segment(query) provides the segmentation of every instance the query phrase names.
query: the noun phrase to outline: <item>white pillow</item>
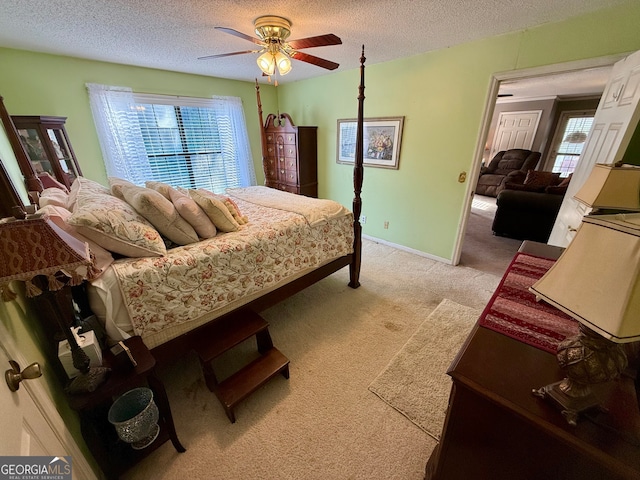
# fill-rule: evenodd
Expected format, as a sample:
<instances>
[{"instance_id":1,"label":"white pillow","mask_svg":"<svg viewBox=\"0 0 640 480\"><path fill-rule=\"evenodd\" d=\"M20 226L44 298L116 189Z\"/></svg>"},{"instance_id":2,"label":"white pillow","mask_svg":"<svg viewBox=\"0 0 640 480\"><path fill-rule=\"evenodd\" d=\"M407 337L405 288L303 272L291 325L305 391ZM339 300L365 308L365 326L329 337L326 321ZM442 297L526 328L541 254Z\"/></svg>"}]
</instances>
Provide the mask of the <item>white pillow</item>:
<instances>
[{"instance_id":1,"label":"white pillow","mask_svg":"<svg viewBox=\"0 0 640 480\"><path fill-rule=\"evenodd\" d=\"M183 218L179 214L172 202L156 191L148 188L133 186L123 185L119 187L126 202L133 207L136 211L150 222L160 233L173 242L179 245L185 245L199 241L198 235L192 226Z\"/></svg>"},{"instance_id":2,"label":"white pillow","mask_svg":"<svg viewBox=\"0 0 640 480\"><path fill-rule=\"evenodd\" d=\"M171 201L182 218L183 218L193 227L200 238L211 238L215 236L217 232L216 227L201 207L189 196L172 188L169 192Z\"/></svg>"}]
</instances>

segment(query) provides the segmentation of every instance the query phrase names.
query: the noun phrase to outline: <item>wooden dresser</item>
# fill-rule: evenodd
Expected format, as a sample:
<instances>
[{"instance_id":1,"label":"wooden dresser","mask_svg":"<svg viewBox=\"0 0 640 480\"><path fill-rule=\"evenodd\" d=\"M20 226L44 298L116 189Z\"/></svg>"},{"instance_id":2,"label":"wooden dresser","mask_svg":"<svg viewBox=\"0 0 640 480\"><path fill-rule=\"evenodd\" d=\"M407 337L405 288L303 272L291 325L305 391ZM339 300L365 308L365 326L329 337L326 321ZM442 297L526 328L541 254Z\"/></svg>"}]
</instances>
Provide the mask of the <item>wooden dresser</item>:
<instances>
[{"instance_id":1,"label":"wooden dresser","mask_svg":"<svg viewBox=\"0 0 640 480\"><path fill-rule=\"evenodd\" d=\"M264 124L265 142L265 149L263 163L266 186L298 194L314 197L318 196L317 179L317 126L295 126L288 114L277 115L269 114Z\"/></svg>"},{"instance_id":2,"label":"wooden dresser","mask_svg":"<svg viewBox=\"0 0 640 480\"><path fill-rule=\"evenodd\" d=\"M576 427L571 427L554 405L533 395L531 390L561 379L563 375L554 355L481 326L476 326L447 372L454 380L441 441L434 451L427 465L426 478L442 480L558 479L640 479L640 414L633 380L627 376L598 387L598 393L609 413L592 413L589 418L581 418Z\"/></svg>"}]
</instances>

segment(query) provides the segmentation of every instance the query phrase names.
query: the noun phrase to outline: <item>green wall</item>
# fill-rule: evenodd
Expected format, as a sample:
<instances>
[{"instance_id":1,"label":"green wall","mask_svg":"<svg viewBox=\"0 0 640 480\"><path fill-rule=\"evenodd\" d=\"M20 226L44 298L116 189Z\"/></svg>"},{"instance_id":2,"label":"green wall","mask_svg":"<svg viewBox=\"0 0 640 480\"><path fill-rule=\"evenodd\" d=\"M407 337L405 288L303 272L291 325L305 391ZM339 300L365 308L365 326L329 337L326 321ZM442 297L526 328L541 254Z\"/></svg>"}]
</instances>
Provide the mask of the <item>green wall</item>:
<instances>
[{"instance_id":1,"label":"green wall","mask_svg":"<svg viewBox=\"0 0 640 480\"><path fill-rule=\"evenodd\" d=\"M549 24L521 32L493 37L479 41L380 64L375 63L376 52L374 44L367 50L365 117L405 116L399 167L398 171L366 167L363 194L363 214L368 217L363 229L365 234L446 259L451 259L464 207L466 185L457 182L459 172L471 173L492 74L640 50L640 37L636 31L640 21L640 1L555 24ZM352 196L350 167L335 163L337 119L354 117L356 110L358 71L347 71L279 87L279 106L300 124L319 124L320 196L333 198L349 206ZM383 229L384 221L389 221L389 229Z\"/></svg>"},{"instance_id":2,"label":"green wall","mask_svg":"<svg viewBox=\"0 0 640 480\"><path fill-rule=\"evenodd\" d=\"M472 170L491 78L494 73L634 51L639 49L640 2L630 2L626 5L586 15L556 24L548 24L521 32L499 36L386 63L376 63L375 45L367 46L365 117L405 116L399 171L366 167L363 195L363 214L369 218L363 228L365 234L445 259L451 259L463 211L466 185L457 182L459 172ZM263 183L259 132L253 83L177 73L0 48L0 92L11 115L52 115L68 117L67 130L85 176L106 184L106 177L84 83L91 82L132 87L135 91L196 96L235 95L243 99L258 182ZM278 110L289 113L297 125L318 125L318 140L320 197L335 199L350 207L353 196L352 168L335 162L337 119L356 117L359 70L348 70L277 87L261 86L264 115ZM26 314L16 306L0 309L0 318L7 323L24 324ZM6 142L0 135L0 156L6 149ZM17 338L24 335L19 328L13 328ZM389 229L383 229L384 220L389 222Z\"/></svg>"}]
</instances>

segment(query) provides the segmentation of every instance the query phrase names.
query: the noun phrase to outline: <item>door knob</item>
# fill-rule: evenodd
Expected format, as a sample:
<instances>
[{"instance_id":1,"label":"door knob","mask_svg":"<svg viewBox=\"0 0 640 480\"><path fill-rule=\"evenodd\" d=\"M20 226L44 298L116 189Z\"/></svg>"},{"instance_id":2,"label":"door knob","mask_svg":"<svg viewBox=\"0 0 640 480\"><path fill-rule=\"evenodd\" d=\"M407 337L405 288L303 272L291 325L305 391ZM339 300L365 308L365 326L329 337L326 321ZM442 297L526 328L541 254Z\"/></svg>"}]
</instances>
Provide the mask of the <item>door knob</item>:
<instances>
[{"instance_id":1,"label":"door knob","mask_svg":"<svg viewBox=\"0 0 640 480\"><path fill-rule=\"evenodd\" d=\"M42 375L42 370L40 366L37 362L33 363L21 371L18 363L11 359L9 362L12 368L5 371L5 379L8 386L11 391L14 392L18 390L20 382L23 380L38 378Z\"/></svg>"}]
</instances>

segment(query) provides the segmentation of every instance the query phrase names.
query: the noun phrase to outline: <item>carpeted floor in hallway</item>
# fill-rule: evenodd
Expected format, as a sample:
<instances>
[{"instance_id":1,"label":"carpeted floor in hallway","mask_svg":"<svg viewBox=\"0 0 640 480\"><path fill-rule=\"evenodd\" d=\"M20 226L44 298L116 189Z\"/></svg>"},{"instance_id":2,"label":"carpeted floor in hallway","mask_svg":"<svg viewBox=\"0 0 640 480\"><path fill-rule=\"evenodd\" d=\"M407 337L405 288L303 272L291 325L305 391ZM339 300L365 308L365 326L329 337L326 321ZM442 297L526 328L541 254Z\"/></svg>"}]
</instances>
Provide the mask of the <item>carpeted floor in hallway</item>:
<instances>
[{"instance_id":1,"label":"carpeted floor in hallway","mask_svg":"<svg viewBox=\"0 0 640 480\"><path fill-rule=\"evenodd\" d=\"M473 201L463 242L460 265L501 276L508 266L522 242L519 240L493 235L491 228L496 209L496 199L488 196L475 195Z\"/></svg>"}]
</instances>

